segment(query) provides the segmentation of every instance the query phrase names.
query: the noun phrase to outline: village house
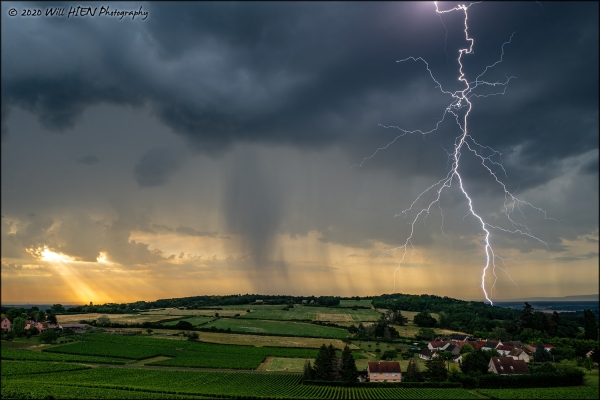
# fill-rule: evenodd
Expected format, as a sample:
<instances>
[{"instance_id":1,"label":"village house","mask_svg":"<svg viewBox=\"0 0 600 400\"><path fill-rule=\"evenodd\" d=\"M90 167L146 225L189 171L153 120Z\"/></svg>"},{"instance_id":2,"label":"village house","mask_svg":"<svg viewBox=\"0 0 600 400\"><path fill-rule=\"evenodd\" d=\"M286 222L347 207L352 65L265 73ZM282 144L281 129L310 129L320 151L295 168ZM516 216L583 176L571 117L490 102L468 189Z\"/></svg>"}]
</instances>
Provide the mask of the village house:
<instances>
[{"instance_id":1,"label":"village house","mask_svg":"<svg viewBox=\"0 0 600 400\"><path fill-rule=\"evenodd\" d=\"M549 351L556 346L549 344L543 344L545 350L549 352L551 352ZM533 350L534 353L537 347L537 344L531 344L530 346Z\"/></svg>"},{"instance_id":2,"label":"village house","mask_svg":"<svg viewBox=\"0 0 600 400\"><path fill-rule=\"evenodd\" d=\"M513 346L513 347L521 349L523 346L522 342L520 341L506 341L508 342L503 342L503 345L509 346Z\"/></svg>"},{"instance_id":3,"label":"village house","mask_svg":"<svg viewBox=\"0 0 600 400\"><path fill-rule=\"evenodd\" d=\"M530 374L529 369L525 361L521 360L516 360L511 357L492 357L489 363L489 367L488 371L494 373L502 375Z\"/></svg>"},{"instance_id":4,"label":"village house","mask_svg":"<svg viewBox=\"0 0 600 400\"><path fill-rule=\"evenodd\" d=\"M460 354L460 348L458 345L454 344L450 344L444 348L443 351L446 351L452 353L453 356L456 356Z\"/></svg>"},{"instance_id":5,"label":"village house","mask_svg":"<svg viewBox=\"0 0 600 400\"><path fill-rule=\"evenodd\" d=\"M504 344L500 341L495 341L489 340L485 342L485 344L480 348L483 350L488 350L495 349L499 346Z\"/></svg>"},{"instance_id":6,"label":"village house","mask_svg":"<svg viewBox=\"0 0 600 400\"><path fill-rule=\"evenodd\" d=\"M508 356L509 356L516 360L521 360L527 363L529 363L531 359L530 355L529 355L522 349L513 348L508 354Z\"/></svg>"},{"instance_id":7,"label":"village house","mask_svg":"<svg viewBox=\"0 0 600 400\"><path fill-rule=\"evenodd\" d=\"M423 349L419 354L419 358L423 359L424 360L429 360L433 358L433 357L437 357L438 353L438 351L437 350Z\"/></svg>"},{"instance_id":8,"label":"village house","mask_svg":"<svg viewBox=\"0 0 600 400\"><path fill-rule=\"evenodd\" d=\"M476 341L460 341L462 342L457 342L456 344L461 350L463 347L463 346L468 344L470 346L475 350L478 350L479 348L478 342Z\"/></svg>"},{"instance_id":9,"label":"village house","mask_svg":"<svg viewBox=\"0 0 600 400\"><path fill-rule=\"evenodd\" d=\"M466 340L470 337L467 335L458 334L454 334L450 336L450 340L456 342L461 342L468 341Z\"/></svg>"},{"instance_id":10,"label":"village house","mask_svg":"<svg viewBox=\"0 0 600 400\"><path fill-rule=\"evenodd\" d=\"M428 344L428 349L431 350L445 350L450 344L451 346L451 342L441 341L433 341L429 343Z\"/></svg>"},{"instance_id":11,"label":"village house","mask_svg":"<svg viewBox=\"0 0 600 400\"><path fill-rule=\"evenodd\" d=\"M10 321L8 318L3 317L0 322L0 326L3 331L10 331L11 322Z\"/></svg>"},{"instance_id":12,"label":"village house","mask_svg":"<svg viewBox=\"0 0 600 400\"><path fill-rule=\"evenodd\" d=\"M501 356L507 356L514 348L513 346L503 345L499 345L496 349Z\"/></svg>"},{"instance_id":13,"label":"village house","mask_svg":"<svg viewBox=\"0 0 600 400\"><path fill-rule=\"evenodd\" d=\"M401 382L401 371L399 362L395 361L389 362L382 361L380 362L369 362L367 368L370 382Z\"/></svg>"}]
</instances>

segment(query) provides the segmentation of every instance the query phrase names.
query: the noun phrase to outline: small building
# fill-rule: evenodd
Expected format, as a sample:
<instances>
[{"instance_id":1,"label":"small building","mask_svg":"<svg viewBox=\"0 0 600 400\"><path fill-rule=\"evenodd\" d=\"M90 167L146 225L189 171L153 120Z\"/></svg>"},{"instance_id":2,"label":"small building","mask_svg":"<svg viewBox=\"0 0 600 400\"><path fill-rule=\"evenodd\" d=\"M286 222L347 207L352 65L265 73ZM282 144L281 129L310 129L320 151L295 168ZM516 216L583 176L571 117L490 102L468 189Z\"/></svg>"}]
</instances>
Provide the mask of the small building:
<instances>
[{"instance_id":1,"label":"small building","mask_svg":"<svg viewBox=\"0 0 600 400\"><path fill-rule=\"evenodd\" d=\"M456 355L452 357L453 362L459 364L463 363L462 362L462 355Z\"/></svg>"},{"instance_id":2,"label":"small building","mask_svg":"<svg viewBox=\"0 0 600 400\"><path fill-rule=\"evenodd\" d=\"M438 353L438 351L437 350L423 349L419 354L419 358L423 359L424 360L430 360L434 357L437 357Z\"/></svg>"},{"instance_id":3,"label":"small building","mask_svg":"<svg viewBox=\"0 0 600 400\"><path fill-rule=\"evenodd\" d=\"M11 323L9 319L5 317L3 317L0 322L0 326L3 331L10 331Z\"/></svg>"},{"instance_id":4,"label":"small building","mask_svg":"<svg viewBox=\"0 0 600 400\"><path fill-rule=\"evenodd\" d=\"M499 346L504 344L500 341L493 341L489 340L485 342L485 344L481 347L483 351L484 350L488 350L495 349Z\"/></svg>"},{"instance_id":5,"label":"small building","mask_svg":"<svg viewBox=\"0 0 600 400\"><path fill-rule=\"evenodd\" d=\"M530 374L529 369L525 361L521 360L516 360L511 357L492 357L489 363L489 367L488 371L494 373L502 375L511 375L526 374Z\"/></svg>"},{"instance_id":6,"label":"small building","mask_svg":"<svg viewBox=\"0 0 600 400\"><path fill-rule=\"evenodd\" d=\"M522 348L531 358L535 352L536 349L535 346L527 345L523 345Z\"/></svg>"},{"instance_id":7,"label":"small building","mask_svg":"<svg viewBox=\"0 0 600 400\"><path fill-rule=\"evenodd\" d=\"M496 349L501 356L507 356L514 348L513 346L505 345L499 345Z\"/></svg>"},{"instance_id":8,"label":"small building","mask_svg":"<svg viewBox=\"0 0 600 400\"><path fill-rule=\"evenodd\" d=\"M474 350L478 350L479 348L478 342L476 341L459 341L461 342L456 342L456 346L457 345L461 351L464 345L468 345L472 347Z\"/></svg>"},{"instance_id":9,"label":"small building","mask_svg":"<svg viewBox=\"0 0 600 400\"><path fill-rule=\"evenodd\" d=\"M466 341L469 337L468 335L460 334L454 334L450 336L450 340L456 342L462 342Z\"/></svg>"},{"instance_id":10,"label":"small building","mask_svg":"<svg viewBox=\"0 0 600 400\"><path fill-rule=\"evenodd\" d=\"M529 363L532 357L528 354L522 349L513 348L508 354L508 356L509 356L516 360L521 360L527 363Z\"/></svg>"},{"instance_id":11,"label":"small building","mask_svg":"<svg viewBox=\"0 0 600 400\"><path fill-rule=\"evenodd\" d=\"M433 350L445 350L451 343L452 342L439 340L437 341L433 341L429 343L428 344L428 349Z\"/></svg>"},{"instance_id":12,"label":"small building","mask_svg":"<svg viewBox=\"0 0 600 400\"><path fill-rule=\"evenodd\" d=\"M389 362L382 361L380 362L368 362L368 373L370 382L401 382L401 371L399 362L395 361Z\"/></svg>"},{"instance_id":13,"label":"small building","mask_svg":"<svg viewBox=\"0 0 600 400\"><path fill-rule=\"evenodd\" d=\"M460 348L458 345L454 344L450 344L444 348L443 351L446 351L452 353L453 356L456 356L460 354Z\"/></svg>"}]
</instances>

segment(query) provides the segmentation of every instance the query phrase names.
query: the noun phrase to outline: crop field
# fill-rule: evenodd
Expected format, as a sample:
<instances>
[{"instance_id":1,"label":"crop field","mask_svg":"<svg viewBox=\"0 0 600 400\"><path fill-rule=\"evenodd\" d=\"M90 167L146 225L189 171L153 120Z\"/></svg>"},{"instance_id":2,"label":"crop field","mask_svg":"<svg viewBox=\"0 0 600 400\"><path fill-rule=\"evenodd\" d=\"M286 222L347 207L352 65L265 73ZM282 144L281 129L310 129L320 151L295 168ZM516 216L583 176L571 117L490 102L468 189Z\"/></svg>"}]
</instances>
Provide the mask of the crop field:
<instances>
[{"instance_id":1,"label":"crop field","mask_svg":"<svg viewBox=\"0 0 600 400\"><path fill-rule=\"evenodd\" d=\"M253 369L259 366L267 356L280 357L315 358L317 353L317 349L300 348L239 346L185 341L176 341L162 340L139 336L127 336L96 334L85 335L86 341L44 349L44 353L64 357L76 355L83 357L97 356L116 357L138 360L153 358L160 356L170 357L147 363L148 365L199 368L249 369ZM23 352L27 350L14 350Z\"/></svg>"},{"instance_id":2,"label":"crop field","mask_svg":"<svg viewBox=\"0 0 600 400\"><path fill-rule=\"evenodd\" d=\"M329 339L294 337L266 336L262 336L238 334L223 334L207 332L198 332L201 340L205 342L224 344L262 346L285 347L319 348L322 344L331 345L339 349L343 349L345 343L338 339ZM350 348L355 348L352 344Z\"/></svg>"},{"instance_id":3,"label":"crop field","mask_svg":"<svg viewBox=\"0 0 600 400\"><path fill-rule=\"evenodd\" d=\"M340 300L340 307L352 307L356 306L365 307L371 307L372 300Z\"/></svg>"},{"instance_id":4,"label":"crop field","mask_svg":"<svg viewBox=\"0 0 600 400\"><path fill-rule=\"evenodd\" d=\"M391 388L354 388L300 385L300 374L275 374L179 371L102 368L95 368L90 370L41 374L35 376L7 377L3 380L3 391L5 381L13 387L20 383L26 387L38 385L71 385L81 388L98 388L124 390L147 393L160 393L178 395L222 396L252 396L260 398L317 399L415 399L419 398L438 399L475 399L480 398L469 391L461 389Z\"/></svg>"},{"instance_id":5,"label":"crop field","mask_svg":"<svg viewBox=\"0 0 600 400\"><path fill-rule=\"evenodd\" d=\"M43 352L83 355L110 357L117 357L136 360L159 356L176 356L173 346L169 347L161 346L132 346L127 344L111 343L109 347L105 343L99 342L91 342L85 341L61 346L44 349Z\"/></svg>"},{"instance_id":6,"label":"crop field","mask_svg":"<svg viewBox=\"0 0 600 400\"><path fill-rule=\"evenodd\" d=\"M174 326L180 321L185 321L190 323L194 326L198 326L199 325L204 324L215 319L214 317L204 316L197 316L195 317L191 317L179 320L162 323L162 325L167 326Z\"/></svg>"},{"instance_id":7,"label":"crop field","mask_svg":"<svg viewBox=\"0 0 600 400\"><path fill-rule=\"evenodd\" d=\"M101 316L107 316L112 323L127 324L140 324L146 322L155 322L167 318L163 315L143 314L112 314L90 313L88 314L73 314L57 315L57 321L59 324L68 323L78 323L82 320L91 321L96 320Z\"/></svg>"},{"instance_id":8,"label":"crop field","mask_svg":"<svg viewBox=\"0 0 600 400\"><path fill-rule=\"evenodd\" d=\"M49 383L40 383L29 380L29 382L15 381L2 381L1 397L7 399L46 399L50 398L63 399L215 399L210 397L157 393L143 391L121 390L117 389L97 388L55 384Z\"/></svg>"},{"instance_id":9,"label":"crop field","mask_svg":"<svg viewBox=\"0 0 600 400\"><path fill-rule=\"evenodd\" d=\"M310 361L312 366L314 363L314 359L296 358L267 357L267 358L257 369L257 371L278 372L303 372L303 368L306 360Z\"/></svg>"},{"instance_id":10,"label":"crop field","mask_svg":"<svg viewBox=\"0 0 600 400\"><path fill-rule=\"evenodd\" d=\"M215 327L221 329L231 329L232 332L244 332L268 334L293 335L311 337L334 338L341 339L349 336L349 332L345 329L326 326L321 326L316 324L282 321L250 320L248 319L219 319L203 326L205 328Z\"/></svg>"},{"instance_id":11,"label":"crop field","mask_svg":"<svg viewBox=\"0 0 600 400\"><path fill-rule=\"evenodd\" d=\"M477 392L489 397L500 399L599 399L598 388L584 386L582 387L567 387L545 388L506 389L478 389Z\"/></svg>"},{"instance_id":12,"label":"crop field","mask_svg":"<svg viewBox=\"0 0 600 400\"><path fill-rule=\"evenodd\" d=\"M358 323L362 321L371 322L376 321L380 318L381 314L374 310L370 309L362 309L354 310L347 308L314 307L308 306L295 305L294 307L288 310L267 308L258 308L263 306L259 306L252 309L250 313L243 313L240 318L251 319L290 320L309 320L313 321L320 320L328 320L335 321L340 320L337 314L345 315L341 321L353 321ZM323 315L319 319L319 314Z\"/></svg>"},{"instance_id":13,"label":"crop field","mask_svg":"<svg viewBox=\"0 0 600 400\"><path fill-rule=\"evenodd\" d=\"M225 309L221 310L211 309L189 310L180 310L176 308L168 308L164 310L155 310L142 312L140 315L143 316L153 316L157 320L165 319L170 317L181 316L214 316L216 312L221 316L233 317L236 314L243 314L247 308L242 308L238 307L237 309Z\"/></svg>"},{"instance_id":14,"label":"crop field","mask_svg":"<svg viewBox=\"0 0 600 400\"><path fill-rule=\"evenodd\" d=\"M1 352L1 359L6 360L33 361L73 362L103 363L108 364L125 364L128 360L113 358L67 354L59 354L21 349L17 350L11 349L5 349L3 348Z\"/></svg>"},{"instance_id":15,"label":"crop field","mask_svg":"<svg viewBox=\"0 0 600 400\"><path fill-rule=\"evenodd\" d=\"M31 362L5 361L3 359L1 363L2 377L21 375L39 374L63 371L71 371L89 369L90 367L82 365L76 364L61 363Z\"/></svg>"}]
</instances>

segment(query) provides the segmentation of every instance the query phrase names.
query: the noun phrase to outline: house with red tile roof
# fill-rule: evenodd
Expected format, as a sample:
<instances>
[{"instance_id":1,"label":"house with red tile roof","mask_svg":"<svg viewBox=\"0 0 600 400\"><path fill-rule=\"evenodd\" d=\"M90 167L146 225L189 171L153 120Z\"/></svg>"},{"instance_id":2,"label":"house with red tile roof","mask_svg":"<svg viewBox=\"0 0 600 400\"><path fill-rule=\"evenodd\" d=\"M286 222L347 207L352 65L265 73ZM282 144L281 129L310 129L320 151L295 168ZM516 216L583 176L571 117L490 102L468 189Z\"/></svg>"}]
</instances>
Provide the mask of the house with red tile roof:
<instances>
[{"instance_id":1,"label":"house with red tile roof","mask_svg":"<svg viewBox=\"0 0 600 400\"><path fill-rule=\"evenodd\" d=\"M511 357L491 357L489 364L489 371L496 374L507 375L530 374L530 370L524 360L516 360Z\"/></svg>"},{"instance_id":2,"label":"house with red tile roof","mask_svg":"<svg viewBox=\"0 0 600 400\"><path fill-rule=\"evenodd\" d=\"M505 356L512 351L514 347L512 346L503 345L499 345L496 349L499 353L501 356Z\"/></svg>"},{"instance_id":3,"label":"house with red tile roof","mask_svg":"<svg viewBox=\"0 0 600 400\"><path fill-rule=\"evenodd\" d=\"M395 361L389 362L382 361L380 362L368 362L367 370L369 375L369 382L401 382L402 377L401 374L401 370L399 362Z\"/></svg>"},{"instance_id":4,"label":"house with red tile roof","mask_svg":"<svg viewBox=\"0 0 600 400\"><path fill-rule=\"evenodd\" d=\"M549 352L553 347L556 347L550 344L544 344L544 349ZM534 350L537 348L537 344L532 344L530 345Z\"/></svg>"},{"instance_id":5,"label":"house with red tile roof","mask_svg":"<svg viewBox=\"0 0 600 400\"><path fill-rule=\"evenodd\" d=\"M478 342L474 341L468 341L460 342L460 341L456 343L458 347L462 350L463 346L468 344L469 345L475 350L479 349Z\"/></svg>"}]
</instances>

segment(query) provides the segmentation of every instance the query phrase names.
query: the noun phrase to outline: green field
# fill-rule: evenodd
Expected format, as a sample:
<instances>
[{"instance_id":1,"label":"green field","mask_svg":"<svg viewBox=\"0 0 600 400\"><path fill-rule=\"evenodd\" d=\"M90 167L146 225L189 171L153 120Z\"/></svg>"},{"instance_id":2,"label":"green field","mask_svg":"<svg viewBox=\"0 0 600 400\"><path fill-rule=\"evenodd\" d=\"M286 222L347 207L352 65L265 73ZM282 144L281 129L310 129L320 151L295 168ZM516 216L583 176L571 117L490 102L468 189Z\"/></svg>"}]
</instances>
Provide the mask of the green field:
<instances>
[{"instance_id":1,"label":"green field","mask_svg":"<svg viewBox=\"0 0 600 400\"><path fill-rule=\"evenodd\" d=\"M464 389L432 389L420 388L416 389L400 388L354 388L300 385L301 375L283 374L208 372L128 369L114 368L95 368L90 370L41 374L30 376L3 376L3 389L16 387L20 384L29 389L47 385L74 386L81 388L100 388L136 391L142 393L160 393L178 395L223 396L230 397L241 396L263 398L311 399L405 399L418 398L441 399L478 399L476 395Z\"/></svg>"},{"instance_id":2,"label":"green field","mask_svg":"<svg viewBox=\"0 0 600 400\"><path fill-rule=\"evenodd\" d=\"M37 362L29 362L7 361L2 360L1 363L2 376L5 377L23 375L40 374L56 372L81 370L90 368L90 367L78 364Z\"/></svg>"},{"instance_id":3,"label":"green field","mask_svg":"<svg viewBox=\"0 0 600 400\"><path fill-rule=\"evenodd\" d=\"M341 339L349 336L349 332L345 329L314 324L306 323L282 321L255 320L247 319L229 319L219 319L203 326L203 328L209 328L214 327L220 329L231 329L232 332L243 332L269 334L327 338L334 338Z\"/></svg>"},{"instance_id":4,"label":"green field","mask_svg":"<svg viewBox=\"0 0 600 400\"><path fill-rule=\"evenodd\" d=\"M372 300L340 300L340 307L352 307L356 306L365 307L371 307Z\"/></svg>"},{"instance_id":5,"label":"green field","mask_svg":"<svg viewBox=\"0 0 600 400\"><path fill-rule=\"evenodd\" d=\"M33 382L25 384L21 381L2 381L1 397L5 399L46 399L50 398L61 399L215 399L212 397L206 397L195 395L180 395L142 391L125 390L101 388L86 387Z\"/></svg>"},{"instance_id":6,"label":"green field","mask_svg":"<svg viewBox=\"0 0 600 400\"><path fill-rule=\"evenodd\" d=\"M85 355L59 354L21 349L15 350L2 348L1 357L4 360L36 361L74 362L100 363L111 364L125 364L128 360L116 358L111 358Z\"/></svg>"},{"instance_id":7,"label":"green field","mask_svg":"<svg viewBox=\"0 0 600 400\"><path fill-rule=\"evenodd\" d=\"M190 323L194 326L196 326L204 324L216 318L213 317L205 316L199 316L195 317L185 318L184 319L166 322L161 324L167 326L174 326L180 321L185 321Z\"/></svg>"},{"instance_id":8,"label":"green field","mask_svg":"<svg viewBox=\"0 0 600 400\"><path fill-rule=\"evenodd\" d=\"M598 388L584 386L582 387L567 387L545 388L510 389L478 389L477 392L492 398L503 399L599 399Z\"/></svg>"},{"instance_id":9,"label":"green field","mask_svg":"<svg viewBox=\"0 0 600 400\"><path fill-rule=\"evenodd\" d=\"M144 336L128 336L97 334L90 334L80 336L86 340L80 342L44 349L43 355L68 358L73 357L82 357L81 362L97 362L98 356L127 358L133 360L139 360L153 358L159 356L164 356L170 358L154 361L149 360L148 365L199 368L248 369L256 369L266 357L315 358L318 350L307 348L263 347L228 345L189 341L160 339ZM12 350L12 353L35 353L27 350Z\"/></svg>"},{"instance_id":10,"label":"green field","mask_svg":"<svg viewBox=\"0 0 600 400\"><path fill-rule=\"evenodd\" d=\"M370 309L363 309L353 310L350 308L340 308L318 307L296 305L286 311L282 309L268 308L263 308L269 306L257 306L251 309L251 313L242 313L241 318L248 319L292 320L301 320L343 322L371 322L376 321L380 318L381 314L374 310Z\"/></svg>"}]
</instances>

